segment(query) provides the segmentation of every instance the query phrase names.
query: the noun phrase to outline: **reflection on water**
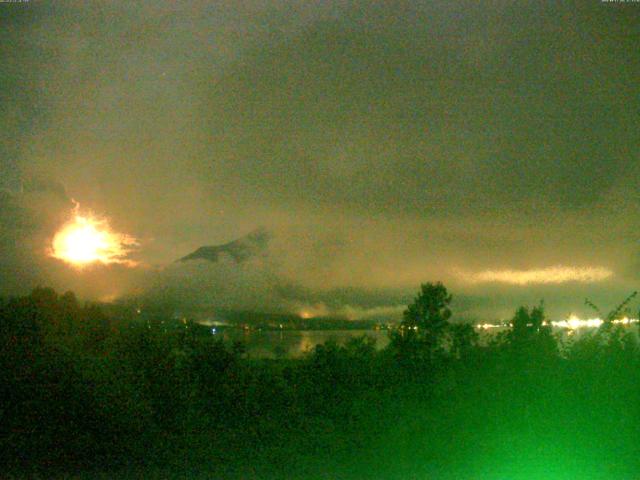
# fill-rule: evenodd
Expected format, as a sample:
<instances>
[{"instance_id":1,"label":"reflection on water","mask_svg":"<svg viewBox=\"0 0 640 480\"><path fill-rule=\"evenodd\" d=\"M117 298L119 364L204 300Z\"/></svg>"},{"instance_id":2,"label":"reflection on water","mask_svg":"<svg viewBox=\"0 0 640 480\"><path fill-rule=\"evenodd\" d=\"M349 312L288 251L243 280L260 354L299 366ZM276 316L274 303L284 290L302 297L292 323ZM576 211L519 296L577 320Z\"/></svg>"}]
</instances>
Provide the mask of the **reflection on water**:
<instances>
[{"instance_id":1,"label":"reflection on water","mask_svg":"<svg viewBox=\"0 0 640 480\"><path fill-rule=\"evenodd\" d=\"M246 344L248 356L255 358L275 358L279 356L299 357L312 350L316 345L321 344L329 340L335 340L339 345L343 345L351 338L365 335L376 340L376 346L379 350L389 344L388 332L383 330L334 330L294 331L290 330L280 331L246 331L233 329L224 331L219 335L226 341L234 341L239 340Z\"/></svg>"},{"instance_id":2,"label":"reflection on water","mask_svg":"<svg viewBox=\"0 0 640 480\"><path fill-rule=\"evenodd\" d=\"M248 356L254 358L300 357L313 350L316 345L332 340L336 341L339 345L343 345L351 338L365 335L376 340L376 349L381 349L389 345L389 332L385 330L324 330L302 331L291 330L277 331L264 331L229 329L217 334L226 341L232 342L238 340L243 342L246 346ZM553 327L553 332L563 343L589 333L594 333L596 329L587 327L574 329ZM508 327L502 326L490 329L478 328L479 340L480 345L488 345L497 334L508 331Z\"/></svg>"}]
</instances>

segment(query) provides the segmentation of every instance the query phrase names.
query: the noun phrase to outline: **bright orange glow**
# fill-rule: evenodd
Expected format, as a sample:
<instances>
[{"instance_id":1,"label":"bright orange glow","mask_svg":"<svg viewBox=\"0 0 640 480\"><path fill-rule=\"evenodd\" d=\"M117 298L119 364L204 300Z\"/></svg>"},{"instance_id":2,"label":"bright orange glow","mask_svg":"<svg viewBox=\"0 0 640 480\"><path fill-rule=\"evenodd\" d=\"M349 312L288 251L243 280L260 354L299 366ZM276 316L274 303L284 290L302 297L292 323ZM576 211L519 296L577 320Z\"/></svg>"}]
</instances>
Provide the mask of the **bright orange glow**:
<instances>
[{"instance_id":1,"label":"bright orange glow","mask_svg":"<svg viewBox=\"0 0 640 480\"><path fill-rule=\"evenodd\" d=\"M132 247L137 245L136 239L127 235L112 232L106 220L97 220L88 216L82 216L76 213L73 219L62 227L55 235L53 239L51 256L71 264L77 267L81 267L98 262L104 264L118 263L132 266L135 262L126 258Z\"/></svg>"}]
</instances>

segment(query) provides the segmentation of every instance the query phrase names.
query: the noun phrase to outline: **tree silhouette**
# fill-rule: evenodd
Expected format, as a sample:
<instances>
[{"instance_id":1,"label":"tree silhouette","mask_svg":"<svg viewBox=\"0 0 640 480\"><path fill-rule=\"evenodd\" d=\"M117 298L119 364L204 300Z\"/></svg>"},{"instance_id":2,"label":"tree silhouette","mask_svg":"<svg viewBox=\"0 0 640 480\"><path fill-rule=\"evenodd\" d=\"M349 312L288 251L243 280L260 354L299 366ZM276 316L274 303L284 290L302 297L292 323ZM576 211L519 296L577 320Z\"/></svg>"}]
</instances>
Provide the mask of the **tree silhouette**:
<instances>
[{"instance_id":1,"label":"tree silhouette","mask_svg":"<svg viewBox=\"0 0 640 480\"><path fill-rule=\"evenodd\" d=\"M450 353L456 358L465 359L474 348L477 347L479 336L473 325L469 323L459 323L450 325Z\"/></svg>"},{"instance_id":2,"label":"tree silhouette","mask_svg":"<svg viewBox=\"0 0 640 480\"><path fill-rule=\"evenodd\" d=\"M634 291L623 301L608 313L604 315L600 308L588 299L585 299L585 304L591 308L598 313L599 317L604 321L603 326L608 327L613 320L618 320L624 315L629 313L628 306L632 301L638 294L638 292Z\"/></svg>"},{"instance_id":3,"label":"tree silhouette","mask_svg":"<svg viewBox=\"0 0 640 480\"><path fill-rule=\"evenodd\" d=\"M400 332L395 334L391 341L401 350L414 356L423 356L430 361L442 351L443 342L450 325L448 321L451 316L451 311L449 307L452 297L441 282L422 284L419 294L404 312Z\"/></svg>"},{"instance_id":4,"label":"tree silhouette","mask_svg":"<svg viewBox=\"0 0 640 480\"><path fill-rule=\"evenodd\" d=\"M557 353L557 343L552 333L552 327L546 320L542 301L539 305L529 310L527 307L522 306L517 309L512 320L512 326L506 337L508 343L516 355L524 357L528 363L535 358L551 355Z\"/></svg>"}]
</instances>

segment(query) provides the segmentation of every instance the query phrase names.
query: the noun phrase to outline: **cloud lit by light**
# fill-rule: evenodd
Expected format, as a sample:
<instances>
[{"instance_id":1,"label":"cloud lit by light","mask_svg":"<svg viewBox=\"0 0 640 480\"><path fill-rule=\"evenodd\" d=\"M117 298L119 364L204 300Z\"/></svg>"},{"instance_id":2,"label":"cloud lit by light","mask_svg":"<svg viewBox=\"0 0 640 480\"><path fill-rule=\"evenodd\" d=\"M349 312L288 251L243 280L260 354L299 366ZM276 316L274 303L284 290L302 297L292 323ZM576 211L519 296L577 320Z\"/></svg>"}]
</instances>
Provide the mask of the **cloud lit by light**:
<instances>
[{"instance_id":1,"label":"cloud lit by light","mask_svg":"<svg viewBox=\"0 0 640 480\"><path fill-rule=\"evenodd\" d=\"M612 271L602 267L577 267L556 266L541 269L521 270L487 270L474 273L462 272L458 275L469 283L503 283L515 285L542 284L559 284L569 282L579 282L588 283L602 281L609 278L613 275Z\"/></svg>"},{"instance_id":2,"label":"cloud lit by light","mask_svg":"<svg viewBox=\"0 0 640 480\"><path fill-rule=\"evenodd\" d=\"M350 305L346 305L335 308L331 308L322 303L317 303L313 305L300 305L296 310L299 316L305 319L318 317L331 316L342 317L351 320L360 320L376 318L376 317L399 318L402 313L407 307L404 305L390 305L371 307L368 308L359 306Z\"/></svg>"}]
</instances>

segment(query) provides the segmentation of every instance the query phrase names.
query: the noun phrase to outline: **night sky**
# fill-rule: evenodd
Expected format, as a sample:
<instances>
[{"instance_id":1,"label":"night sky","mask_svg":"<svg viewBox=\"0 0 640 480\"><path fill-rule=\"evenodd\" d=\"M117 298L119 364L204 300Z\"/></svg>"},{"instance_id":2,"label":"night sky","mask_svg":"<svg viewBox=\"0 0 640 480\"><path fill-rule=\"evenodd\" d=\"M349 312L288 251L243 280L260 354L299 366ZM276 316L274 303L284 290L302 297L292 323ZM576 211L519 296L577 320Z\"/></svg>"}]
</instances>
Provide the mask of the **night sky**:
<instances>
[{"instance_id":1,"label":"night sky","mask_svg":"<svg viewBox=\"0 0 640 480\"><path fill-rule=\"evenodd\" d=\"M239 308L309 310L317 312L397 312L422 282L442 280L455 295L454 310L465 316L493 319L508 316L521 302L532 304L544 298L551 315L586 314L585 296L610 308L640 286L640 129L640 4L591 1L573 2L519 2L191 1L81 2L32 0L24 3L0 3L0 269L3 293L20 293L42 283L98 300L151 292ZM71 215L75 201L139 243L130 255L138 264L98 265L79 270L47 255L53 235ZM226 243L263 226L272 235L266 254L238 265L232 261L178 265L174 261L201 246Z\"/></svg>"}]
</instances>

